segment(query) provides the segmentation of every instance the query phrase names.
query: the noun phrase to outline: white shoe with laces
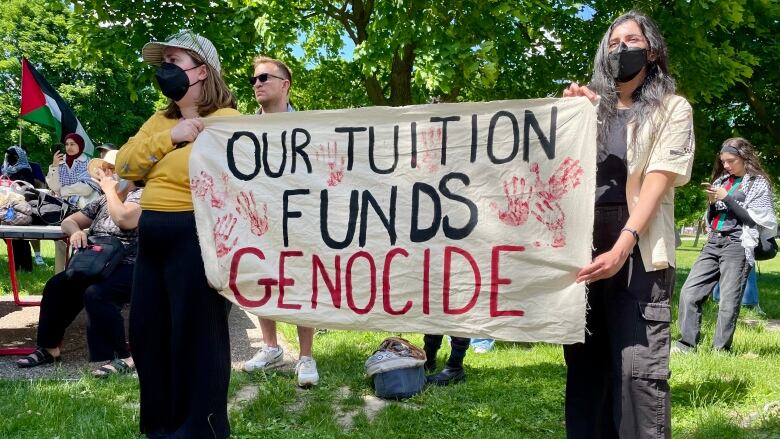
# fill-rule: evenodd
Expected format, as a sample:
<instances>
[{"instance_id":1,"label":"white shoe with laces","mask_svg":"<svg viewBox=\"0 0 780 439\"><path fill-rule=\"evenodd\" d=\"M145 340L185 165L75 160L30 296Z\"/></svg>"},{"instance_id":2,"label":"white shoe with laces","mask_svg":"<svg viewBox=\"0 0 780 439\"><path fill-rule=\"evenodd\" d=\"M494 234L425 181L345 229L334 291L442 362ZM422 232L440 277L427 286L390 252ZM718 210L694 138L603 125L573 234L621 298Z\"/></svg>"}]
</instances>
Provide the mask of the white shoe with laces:
<instances>
[{"instance_id":1,"label":"white shoe with laces","mask_svg":"<svg viewBox=\"0 0 780 439\"><path fill-rule=\"evenodd\" d=\"M316 362L312 357L302 356L297 363L295 368L298 384L301 387L310 387L318 384L319 380L319 375L317 369Z\"/></svg>"},{"instance_id":2,"label":"white shoe with laces","mask_svg":"<svg viewBox=\"0 0 780 439\"><path fill-rule=\"evenodd\" d=\"M260 370L266 370L277 366L281 364L283 360L283 350L280 346L274 347L263 346L250 360L244 363L243 368L244 371L249 372Z\"/></svg>"}]
</instances>

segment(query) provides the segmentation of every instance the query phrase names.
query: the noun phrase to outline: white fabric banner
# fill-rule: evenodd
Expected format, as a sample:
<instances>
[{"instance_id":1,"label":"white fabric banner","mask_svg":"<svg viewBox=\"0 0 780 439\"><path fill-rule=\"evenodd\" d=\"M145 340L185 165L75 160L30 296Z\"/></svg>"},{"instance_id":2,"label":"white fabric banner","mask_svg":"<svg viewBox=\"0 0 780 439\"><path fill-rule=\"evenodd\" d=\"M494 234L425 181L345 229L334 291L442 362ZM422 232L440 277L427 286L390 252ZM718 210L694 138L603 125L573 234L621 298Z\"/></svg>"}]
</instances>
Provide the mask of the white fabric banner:
<instances>
[{"instance_id":1,"label":"white fabric banner","mask_svg":"<svg viewBox=\"0 0 780 439\"><path fill-rule=\"evenodd\" d=\"M260 316L311 327L444 334L518 341L579 342L584 340L585 286L574 283L575 273L591 259L596 146L596 116L594 107L585 98L569 98L412 106L399 108L375 107L345 110L279 113L254 116L206 118L190 159L191 186L202 254L209 282L231 301Z\"/></svg>"}]
</instances>

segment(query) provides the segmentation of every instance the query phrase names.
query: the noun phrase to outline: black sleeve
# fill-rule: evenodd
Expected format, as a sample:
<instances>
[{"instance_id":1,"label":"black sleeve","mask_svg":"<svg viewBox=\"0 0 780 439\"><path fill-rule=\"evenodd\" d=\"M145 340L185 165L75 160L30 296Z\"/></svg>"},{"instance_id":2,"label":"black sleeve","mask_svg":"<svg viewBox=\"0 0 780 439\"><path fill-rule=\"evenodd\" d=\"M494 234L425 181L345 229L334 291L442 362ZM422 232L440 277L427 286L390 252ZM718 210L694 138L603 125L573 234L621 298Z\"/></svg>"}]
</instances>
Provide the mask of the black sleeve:
<instances>
[{"instance_id":1,"label":"black sleeve","mask_svg":"<svg viewBox=\"0 0 780 439\"><path fill-rule=\"evenodd\" d=\"M741 223L750 227L755 227L755 222L749 215L746 209L739 205L734 199L731 195L727 195L722 201L725 203L729 210Z\"/></svg>"},{"instance_id":2,"label":"black sleeve","mask_svg":"<svg viewBox=\"0 0 780 439\"><path fill-rule=\"evenodd\" d=\"M706 219L708 223L712 222L713 219L716 214L716 208L714 202L713 204L709 204L709 207L707 212Z\"/></svg>"},{"instance_id":3,"label":"black sleeve","mask_svg":"<svg viewBox=\"0 0 780 439\"><path fill-rule=\"evenodd\" d=\"M33 184L34 182L34 178L31 169L24 168L9 176L12 180L22 180L28 183Z\"/></svg>"}]
</instances>

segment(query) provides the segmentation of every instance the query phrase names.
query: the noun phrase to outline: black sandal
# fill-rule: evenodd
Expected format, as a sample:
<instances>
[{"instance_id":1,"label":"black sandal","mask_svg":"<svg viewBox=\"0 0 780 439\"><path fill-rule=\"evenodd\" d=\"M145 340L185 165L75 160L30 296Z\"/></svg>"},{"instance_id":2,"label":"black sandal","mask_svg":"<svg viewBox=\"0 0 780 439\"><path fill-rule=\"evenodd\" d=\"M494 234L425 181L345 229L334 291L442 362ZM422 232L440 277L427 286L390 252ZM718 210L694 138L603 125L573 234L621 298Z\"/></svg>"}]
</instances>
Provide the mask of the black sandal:
<instances>
[{"instance_id":1,"label":"black sandal","mask_svg":"<svg viewBox=\"0 0 780 439\"><path fill-rule=\"evenodd\" d=\"M117 358L106 364L102 366L93 372L93 376L100 378L105 378L111 375L116 374L127 374L131 373L135 370L135 366L128 365L124 360Z\"/></svg>"},{"instance_id":2,"label":"black sandal","mask_svg":"<svg viewBox=\"0 0 780 439\"><path fill-rule=\"evenodd\" d=\"M60 356L55 357L50 354L45 348L38 347L35 351L28 355L16 361L16 363L19 368L29 368L51 363L60 362Z\"/></svg>"}]
</instances>

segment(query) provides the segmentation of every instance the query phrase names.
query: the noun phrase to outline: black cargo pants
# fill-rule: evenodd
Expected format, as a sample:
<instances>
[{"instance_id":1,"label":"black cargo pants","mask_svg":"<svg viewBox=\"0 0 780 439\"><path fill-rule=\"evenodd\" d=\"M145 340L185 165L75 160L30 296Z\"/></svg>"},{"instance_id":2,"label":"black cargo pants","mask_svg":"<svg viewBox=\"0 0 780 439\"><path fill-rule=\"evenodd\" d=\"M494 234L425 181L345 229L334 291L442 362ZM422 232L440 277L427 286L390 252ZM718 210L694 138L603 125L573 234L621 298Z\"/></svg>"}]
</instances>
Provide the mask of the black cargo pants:
<instances>
[{"instance_id":1,"label":"black cargo pants","mask_svg":"<svg viewBox=\"0 0 780 439\"><path fill-rule=\"evenodd\" d=\"M613 277L590 284L588 289L585 343L564 346L567 375L565 413L568 438L671 438L669 377L670 329L671 314L670 299L673 289L675 272L674 267L646 273L638 248L635 247L632 255L621 270ZM596 207L594 227L594 256L609 250L617 239L629 216L626 206Z\"/></svg>"}]
</instances>

